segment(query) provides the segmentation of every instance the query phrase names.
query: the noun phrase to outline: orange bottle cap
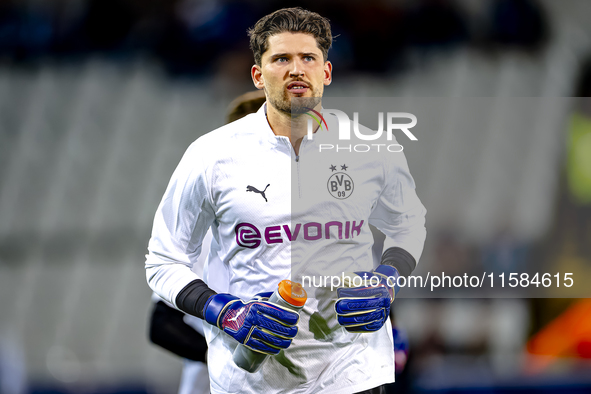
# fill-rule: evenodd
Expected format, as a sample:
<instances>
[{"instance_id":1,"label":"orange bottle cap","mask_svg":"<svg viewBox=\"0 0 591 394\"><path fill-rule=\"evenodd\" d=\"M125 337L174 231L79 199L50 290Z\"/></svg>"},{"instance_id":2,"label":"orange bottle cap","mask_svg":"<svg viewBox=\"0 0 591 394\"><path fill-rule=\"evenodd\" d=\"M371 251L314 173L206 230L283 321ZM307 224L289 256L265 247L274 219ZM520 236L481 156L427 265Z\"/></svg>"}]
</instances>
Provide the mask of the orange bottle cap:
<instances>
[{"instance_id":1,"label":"orange bottle cap","mask_svg":"<svg viewBox=\"0 0 591 394\"><path fill-rule=\"evenodd\" d=\"M307 294L303 287L300 283L291 282L290 280L282 280L278 286L280 296L287 302L292 305L297 306L303 306L307 300Z\"/></svg>"}]
</instances>

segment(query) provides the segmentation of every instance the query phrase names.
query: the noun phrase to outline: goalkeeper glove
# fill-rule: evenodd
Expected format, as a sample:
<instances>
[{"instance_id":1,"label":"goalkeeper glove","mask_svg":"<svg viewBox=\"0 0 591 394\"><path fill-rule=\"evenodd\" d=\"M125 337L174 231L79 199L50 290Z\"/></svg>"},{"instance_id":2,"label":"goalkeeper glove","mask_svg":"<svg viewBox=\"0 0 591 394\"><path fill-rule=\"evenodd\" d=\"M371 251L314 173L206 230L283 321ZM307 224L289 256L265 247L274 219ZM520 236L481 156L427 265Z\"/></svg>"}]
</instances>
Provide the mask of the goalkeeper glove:
<instances>
[{"instance_id":1,"label":"goalkeeper glove","mask_svg":"<svg viewBox=\"0 0 591 394\"><path fill-rule=\"evenodd\" d=\"M390 313L390 307L398 290L397 281L399 274L395 267L387 265L381 265L371 272L355 272L354 274L364 279L362 287L342 287L337 289L337 300L335 306L338 321L348 332L371 332L379 330L384 324Z\"/></svg>"},{"instance_id":2,"label":"goalkeeper glove","mask_svg":"<svg viewBox=\"0 0 591 394\"><path fill-rule=\"evenodd\" d=\"M244 302L231 294L217 294L210 297L204 306L204 315L207 322L218 327L240 343L253 350L270 355L278 354L282 349L287 349L298 332L297 323L299 319L299 314L283 307L267 301L272 293L259 293L251 301Z\"/></svg>"}]
</instances>

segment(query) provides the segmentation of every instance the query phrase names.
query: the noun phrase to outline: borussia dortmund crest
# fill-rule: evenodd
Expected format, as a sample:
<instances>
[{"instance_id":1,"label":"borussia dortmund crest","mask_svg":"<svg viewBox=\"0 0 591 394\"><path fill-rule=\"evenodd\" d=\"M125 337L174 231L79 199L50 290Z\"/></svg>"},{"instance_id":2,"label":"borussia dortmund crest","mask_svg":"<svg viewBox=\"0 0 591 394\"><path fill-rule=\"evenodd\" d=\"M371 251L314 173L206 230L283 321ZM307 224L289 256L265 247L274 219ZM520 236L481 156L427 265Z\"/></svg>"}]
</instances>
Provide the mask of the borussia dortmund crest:
<instances>
[{"instance_id":1,"label":"borussia dortmund crest","mask_svg":"<svg viewBox=\"0 0 591 394\"><path fill-rule=\"evenodd\" d=\"M330 194L334 197L338 199L345 199L349 197L353 192L354 188L354 184L352 179L349 175L344 172L338 172L332 174L329 179L327 185L328 190ZM341 171L345 171L349 168L344 164L340 166ZM337 170L337 166L332 165L328 168L333 172Z\"/></svg>"}]
</instances>

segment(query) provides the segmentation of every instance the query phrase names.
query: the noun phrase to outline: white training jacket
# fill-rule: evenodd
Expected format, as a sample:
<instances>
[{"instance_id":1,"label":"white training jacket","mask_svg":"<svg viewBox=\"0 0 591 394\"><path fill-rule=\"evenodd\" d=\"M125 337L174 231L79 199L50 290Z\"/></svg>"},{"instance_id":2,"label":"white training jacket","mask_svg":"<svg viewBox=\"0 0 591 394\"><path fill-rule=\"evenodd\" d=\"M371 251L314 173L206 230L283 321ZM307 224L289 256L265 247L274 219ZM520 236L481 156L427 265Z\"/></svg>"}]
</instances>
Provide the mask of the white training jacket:
<instances>
[{"instance_id":1,"label":"white training jacket","mask_svg":"<svg viewBox=\"0 0 591 394\"><path fill-rule=\"evenodd\" d=\"M326 287L319 287L321 277L339 277L345 272L373 269L370 223L387 236L383 248L402 247L419 261L425 238L425 209L415 193L415 186L402 152L363 153L345 150L319 151L320 144L335 144L337 120L331 116L326 118L327 127L317 131L312 139L304 138L297 158L288 137L274 135L267 121L264 104L259 111L202 136L189 147L173 175L156 213L146 261L146 272L149 285L161 297L174 305L178 293L195 279L202 279L215 291L229 293L247 300L259 292L273 291L282 279L303 280L309 299L300 314L299 331L290 347L275 357L270 357L257 373L248 373L235 366L231 356L238 342L217 328L204 322L204 328L209 347L208 363L212 393L355 393L394 381L394 355L390 322L376 333L351 334L337 323L334 310L336 291L329 280ZM190 269L200 255L203 239L211 226L213 239L202 278Z\"/></svg>"}]
</instances>

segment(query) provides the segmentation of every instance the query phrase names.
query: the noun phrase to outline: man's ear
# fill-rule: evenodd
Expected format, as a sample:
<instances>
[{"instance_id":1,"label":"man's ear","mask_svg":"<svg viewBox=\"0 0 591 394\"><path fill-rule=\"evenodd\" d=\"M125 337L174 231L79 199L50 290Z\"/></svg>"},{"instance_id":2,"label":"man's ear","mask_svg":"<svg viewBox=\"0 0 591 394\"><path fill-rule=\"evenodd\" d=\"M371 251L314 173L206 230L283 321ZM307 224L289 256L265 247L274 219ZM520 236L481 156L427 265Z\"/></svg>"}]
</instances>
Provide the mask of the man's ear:
<instances>
[{"instance_id":1,"label":"man's ear","mask_svg":"<svg viewBox=\"0 0 591 394\"><path fill-rule=\"evenodd\" d=\"M331 84L332 80L332 64L330 61L326 61L324 65L324 80L323 82L325 86L327 86Z\"/></svg>"},{"instance_id":2,"label":"man's ear","mask_svg":"<svg viewBox=\"0 0 591 394\"><path fill-rule=\"evenodd\" d=\"M251 71L251 76L254 84L257 89L263 89L264 87L264 79L261 70L259 66L255 64L255 65L252 66Z\"/></svg>"}]
</instances>

